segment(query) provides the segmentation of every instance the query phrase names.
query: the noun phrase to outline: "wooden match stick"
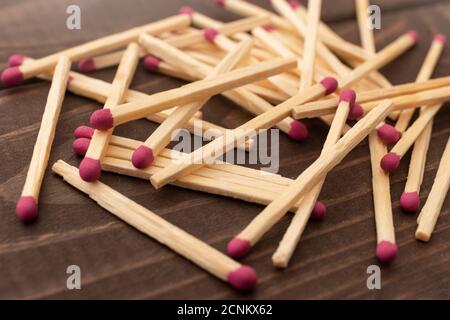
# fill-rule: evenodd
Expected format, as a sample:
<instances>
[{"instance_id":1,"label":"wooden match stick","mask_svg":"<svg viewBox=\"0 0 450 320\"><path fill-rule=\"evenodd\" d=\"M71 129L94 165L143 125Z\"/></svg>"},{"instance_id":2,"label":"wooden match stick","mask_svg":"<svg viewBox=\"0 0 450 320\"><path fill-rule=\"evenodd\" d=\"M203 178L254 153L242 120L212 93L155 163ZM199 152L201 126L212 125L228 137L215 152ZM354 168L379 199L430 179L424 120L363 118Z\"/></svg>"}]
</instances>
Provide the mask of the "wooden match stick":
<instances>
[{"instance_id":1,"label":"wooden match stick","mask_svg":"<svg viewBox=\"0 0 450 320\"><path fill-rule=\"evenodd\" d=\"M415 235L416 239L423 241L428 242L434 229L445 199L448 193L450 185L450 169L449 165L450 161L450 138L449 138L442 156L436 176L431 190L427 200L419 216L418 223L418 227Z\"/></svg>"},{"instance_id":2,"label":"wooden match stick","mask_svg":"<svg viewBox=\"0 0 450 320\"><path fill-rule=\"evenodd\" d=\"M231 131L226 137L220 137L201 148L194 151L187 157L183 163L174 164L160 171L151 178L151 182L154 187L158 188L202 167L212 156L217 157L233 149L236 141L240 141L245 137L250 138L257 134L257 130L270 128L279 121L284 118L292 111L292 107L297 104L315 99L333 93L338 86L337 81L333 78L326 78L321 82L308 88L303 92L289 99L283 103L261 114L235 129Z\"/></svg>"},{"instance_id":3,"label":"wooden match stick","mask_svg":"<svg viewBox=\"0 0 450 320\"><path fill-rule=\"evenodd\" d=\"M269 11L245 1L237 0L216 0L217 3L226 9L242 16L254 16L256 15L261 16L268 15L271 19L271 23L274 27L283 29L289 31L295 31L294 27L291 24L281 17ZM342 55L353 59L364 60L365 54L363 50L351 43L344 40L335 33L328 30L325 25L321 24L319 31L320 39L331 48ZM293 10L302 12L305 18L307 14L305 9L299 6Z\"/></svg>"},{"instance_id":4,"label":"wooden match stick","mask_svg":"<svg viewBox=\"0 0 450 320\"><path fill-rule=\"evenodd\" d=\"M209 99L209 97L177 108L147 139L144 143L135 150L132 157L132 163L137 168L144 168L150 165L163 148L165 148L171 141L173 132L183 127L188 120L198 111L203 107ZM211 78L229 71L236 67L240 63L247 58L254 42L250 39L246 39L238 47L227 55L205 79L211 79ZM180 59L182 60L180 66L184 69L196 70L198 67L200 77L205 75L210 70L205 70L203 65L196 60L192 59L173 47L167 46L165 52L164 59L175 65ZM147 41L151 41L148 35L140 40ZM157 55L163 57L163 55L159 54Z\"/></svg>"},{"instance_id":5,"label":"wooden match stick","mask_svg":"<svg viewBox=\"0 0 450 320\"><path fill-rule=\"evenodd\" d=\"M302 91L313 84L313 77L315 65L316 47L317 41L318 27L320 19L322 0L309 0L308 5L308 9L307 28L305 40L304 53L302 61L302 73L301 73L299 90Z\"/></svg>"},{"instance_id":6,"label":"wooden match stick","mask_svg":"<svg viewBox=\"0 0 450 320\"><path fill-rule=\"evenodd\" d=\"M34 148L23 189L19 200L16 207L16 212L19 218L24 222L30 222L36 219L38 215L38 202L40 190L49 158L57 124L59 117L66 89L71 63L68 57L60 56L56 65L52 82L37 138Z\"/></svg>"},{"instance_id":7,"label":"wooden match stick","mask_svg":"<svg viewBox=\"0 0 450 320\"><path fill-rule=\"evenodd\" d=\"M133 201L103 183L97 182L93 184L86 183L80 178L76 168L69 165L61 160L60 160L53 165L52 170L59 175L68 183L88 195L102 207L117 217L138 230L156 240L220 279L229 283L235 288L239 290L248 290L252 289L256 286L257 280L256 272L250 267L242 265L224 255L212 247L165 220L156 214Z\"/></svg>"},{"instance_id":8,"label":"wooden match stick","mask_svg":"<svg viewBox=\"0 0 450 320\"><path fill-rule=\"evenodd\" d=\"M90 119L91 125L95 128L101 130L107 130L115 126L128 122L142 118L149 114L161 111L177 105L182 105L192 102L200 98L210 96L263 79L278 73L284 72L295 67L296 63L296 59L273 59L272 61L260 63L249 67L239 69L219 76L209 80L203 80L192 83L179 88L170 90L152 95L148 98L118 106L112 110L108 109L99 110L93 113Z\"/></svg>"},{"instance_id":9,"label":"wooden match stick","mask_svg":"<svg viewBox=\"0 0 450 320\"><path fill-rule=\"evenodd\" d=\"M272 257L272 261L275 267L286 268L304 230L313 210L325 180L325 175L303 198L298 209L293 218L278 247ZM342 92L340 97L341 101L338 107L323 147L321 153L327 153L329 148L337 142L341 138L344 126L345 126L350 109L355 101L355 91L348 89Z\"/></svg>"},{"instance_id":10,"label":"wooden match stick","mask_svg":"<svg viewBox=\"0 0 450 320\"><path fill-rule=\"evenodd\" d=\"M125 100L125 96L132 80L139 60L139 46L135 43L130 43L124 53L111 86L111 90L106 100L103 110L114 108ZM106 131L95 130L91 143L85 157L81 162L79 168L80 176L84 181L91 182L99 179L101 172L101 161L107 147L114 128L112 128Z\"/></svg>"},{"instance_id":11,"label":"wooden match stick","mask_svg":"<svg viewBox=\"0 0 450 320\"><path fill-rule=\"evenodd\" d=\"M426 109L403 134L399 141L395 145L390 152L384 155L380 162L380 166L387 172L394 172L398 167L402 158L413 145L431 122L442 106L442 104L432 106L426 107ZM408 193L416 192L420 187L422 176L421 170L422 166L416 166L412 168L413 172L411 178L416 182L408 186ZM403 201L406 206L403 207L411 209L405 211L416 211L418 208L418 195L414 195L404 196L406 197ZM421 157L425 157L428 149L428 143L427 143L421 147ZM446 90L450 90L449 86ZM412 209L416 206L415 210ZM446 99L450 99L450 95L449 97Z\"/></svg>"},{"instance_id":12,"label":"wooden match stick","mask_svg":"<svg viewBox=\"0 0 450 320\"><path fill-rule=\"evenodd\" d=\"M433 38L432 44L424 61L417 77L416 82L422 82L430 79L435 69L444 48L445 36L441 35L438 35ZM415 109L409 109L401 112L399 117L396 123L395 128L400 132L404 132L407 128L414 113Z\"/></svg>"},{"instance_id":13,"label":"wooden match stick","mask_svg":"<svg viewBox=\"0 0 450 320\"><path fill-rule=\"evenodd\" d=\"M376 256L380 262L385 263L393 260L397 255L397 246L395 240L395 231L393 221L390 190L390 184L389 175L380 168L379 163L381 159L387 151L386 145L379 136L379 130L388 125L383 123L383 127L369 134L369 146L371 163L372 179L372 188L377 238ZM355 0L360 35L363 47L366 51L372 54L376 52L373 33L368 26L368 11L369 1L365 0L361 1Z\"/></svg>"},{"instance_id":14,"label":"wooden match stick","mask_svg":"<svg viewBox=\"0 0 450 320\"><path fill-rule=\"evenodd\" d=\"M241 88L230 92L222 93L227 97L245 109L255 114L260 114L274 107L262 99L258 98L253 94L258 94L257 88L248 86L246 87L250 92ZM296 121L289 116L276 125L277 127L290 136L292 139L301 141L306 139L308 133L306 127L303 123ZM283 75L277 75L266 79L270 82L283 93L285 93L287 96L277 102L281 103L297 93L298 89L295 84L289 83ZM179 12L186 12L190 14L193 22L207 28L220 28L223 24L194 11L187 7L183 7ZM230 40L223 35L212 29L205 29L210 31L210 36L211 40L224 50L229 52L234 49L236 45ZM253 32L265 32L262 27L253 28ZM292 58L292 55L285 58ZM268 91L263 91L263 95Z\"/></svg>"},{"instance_id":15,"label":"wooden match stick","mask_svg":"<svg viewBox=\"0 0 450 320\"><path fill-rule=\"evenodd\" d=\"M356 104L363 104L370 103L375 104L384 99L408 96L414 93L421 93L445 87L450 86L450 77L443 77L421 82L423 83L410 83L394 86L391 88L381 89L377 89L358 93ZM316 102L312 102L294 107L293 112L293 116L298 119L311 117L311 118L334 113L339 102L339 98L332 98L324 99ZM370 109L365 105L366 110ZM362 111L361 115L363 115L364 110L360 110Z\"/></svg>"},{"instance_id":16,"label":"wooden match stick","mask_svg":"<svg viewBox=\"0 0 450 320\"><path fill-rule=\"evenodd\" d=\"M279 196L288 186L293 180L274 174L261 174L262 171L231 164L215 161L214 163L198 170L191 174L181 178L171 184L176 186L223 196L263 205L267 205ZM147 180L161 169L171 164L171 162L182 157L181 153L174 150L164 149L149 168L142 169L136 169L133 165L130 160L133 150L143 143L139 141L113 135L105 157L102 163L102 170L130 176ZM82 137L75 140L72 146L75 153L83 156L89 147L90 139ZM290 210L295 213L299 207L300 203L295 203Z\"/></svg>"},{"instance_id":17,"label":"wooden match stick","mask_svg":"<svg viewBox=\"0 0 450 320\"><path fill-rule=\"evenodd\" d=\"M229 242L228 247L228 252L231 257L243 257L271 227L281 219L293 203L297 202L307 191L312 188L330 171L343 160L343 158L367 136L392 110L392 101L386 100L373 110L353 127L334 145L326 152L320 155L318 159L300 175L296 179L283 194L268 206L236 237Z\"/></svg>"},{"instance_id":18,"label":"wooden match stick","mask_svg":"<svg viewBox=\"0 0 450 320\"><path fill-rule=\"evenodd\" d=\"M1 75L1 79L3 83L10 86L20 84L25 80L43 73L53 68L56 64L60 56L66 56L73 61L76 61L111 51L127 45L132 42L137 41L138 37L141 33L147 33L156 35L166 31L186 28L190 23L190 19L185 15L177 15L156 22L104 37L67 49L33 61L29 63L16 67L6 69Z\"/></svg>"}]
</instances>

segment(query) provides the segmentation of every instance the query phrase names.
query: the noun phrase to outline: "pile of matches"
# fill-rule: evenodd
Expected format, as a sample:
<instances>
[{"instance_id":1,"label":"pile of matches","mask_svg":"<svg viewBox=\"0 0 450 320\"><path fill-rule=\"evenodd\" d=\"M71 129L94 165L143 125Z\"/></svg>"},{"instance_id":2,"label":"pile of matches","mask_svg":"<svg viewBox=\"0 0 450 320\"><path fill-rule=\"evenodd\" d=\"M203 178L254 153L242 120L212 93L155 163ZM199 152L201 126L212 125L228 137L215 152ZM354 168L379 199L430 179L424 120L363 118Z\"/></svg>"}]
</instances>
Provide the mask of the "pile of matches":
<instances>
[{"instance_id":1,"label":"pile of matches","mask_svg":"<svg viewBox=\"0 0 450 320\"><path fill-rule=\"evenodd\" d=\"M90 115L90 126L77 127L73 150L84 157L78 169L60 160L53 165L53 171L114 215L240 290L250 290L258 283L255 270L234 260L244 256L289 211L295 212L292 221L272 258L275 267L286 268L309 219L322 219L327 208L317 200L326 176L353 149L365 138L369 139L377 239L376 255L380 262L390 262L397 254L390 195L389 173L395 171L408 149L414 148L405 190L399 201L404 211L419 211L419 196L434 117L445 101L450 100L450 77L430 78L442 52L445 41L443 34L435 36L415 82L393 86L377 70L396 59L418 42L418 35L414 30L402 35L377 53L372 32L367 26L368 0L357 0L357 16L363 46L359 47L343 39L320 20L321 0L310 0L307 9L294 1L271 0L276 14L241 0L220 0L216 4L244 18L228 23L218 21L184 6L177 15L79 45L39 59L15 55L9 58L10 67L1 74L2 82L13 87L34 76L51 81L51 87L22 194L17 205L17 214L23 222L33 221L38 215L38 197L66 90L102 103L104 107ZM150 180L155 189L169 184L239 199L267 206L227 245L228 256L194 237L99 181L101 170ZM208 162L235 148L249 149L257 131L276 127L295 140L306 140L308 132L301 119L320 117L330 128L320 156L294 180L274 174L262 174L257 170L222 162ZM450 141L448 139L431 192L418 217L417 240L429 241L448 191L450 180ZM254 115L252 119L235 129L227 129L200 119L200 111L211 96L221 94ZM144 58L146 69L191 82L178 88L149 95L128 88L140 58ZM204 130L213 130L217 137L189 155L166 149L174 132L183 128L193 131L197 123ZM113 135L114 127L142 118L161 123L145 142ZM73 62L78 62L78 70L84 73L118 65L112 84L70 70ZM395 127L385 122L388 117L395 122ZM416 110L420 113L416 120L411 121ZM395 146L388 152L387 146L391 144Z\"/></svg>"}]
</instances>

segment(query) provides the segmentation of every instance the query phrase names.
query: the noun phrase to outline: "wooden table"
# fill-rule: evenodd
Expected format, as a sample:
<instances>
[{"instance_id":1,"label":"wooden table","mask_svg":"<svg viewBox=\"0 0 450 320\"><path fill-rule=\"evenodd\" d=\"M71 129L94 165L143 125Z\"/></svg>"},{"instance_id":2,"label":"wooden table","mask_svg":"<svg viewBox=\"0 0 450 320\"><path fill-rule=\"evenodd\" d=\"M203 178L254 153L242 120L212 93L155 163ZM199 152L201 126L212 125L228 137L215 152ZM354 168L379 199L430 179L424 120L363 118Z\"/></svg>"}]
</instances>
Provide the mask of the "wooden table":
<instances>
[{"instance_id":1,"label":"wooden table","mask_svg":"<svg viewBox=\"0 0 450 320\"><path fill-rule=\"evenodd\" d=\"M431 243L423 244L414 239L415 217L401 212L398 199L404 187L409 155L405 158L397 172L391 176L394 216L400 256L391 265L382 267L382 290L367 290L367 267L377 263L374 256L376 241L371 189L371 176L367 140L360 144L328 177L320 199L328 205L328 216L324 222L309 224L289 267L284 271L273 270L270 258L290 221L290 214L271 230L243 262L254 266L259 275L259 286L252 294L242 295L158 243L141 234L109 214L85 196L48 171L44 182L40 199L40 219L32 225L21 225L15 214L15 204L20 194L38 130L49 87L48 82L33 80L17 88L0 88L0 219L0 298L108 298L189 299L202 298L297 299L450 298L450 196L446 201ZM65 26L67 5L75 3L70 0L3 0L0 5L0 69L5 68L8 55L18 53L40 57L103 35L119 31L173 14L184 3L225 22L237 18L217 7L210 1L199 0L137 1L107 0L75 0L81 8L82 30L68 30ZM224 251L228 240L239 232L263 207L245 202L169 186L155 192L149 182L103 172L102 181L215 247ZM434 33L449 33L450 1L423 0L386 0L372 2L382 7L382 29L376 32L377 47L381 48L405 31L415 27L422 37L419 45L381 71L394 83L414 81ZM75 165L80 161L71 151L73 129L87 121L90 113L100 107L98 103L67 93L49 164L61 158ZM280 139L280 173L293 179L318 156L328 128L318 120L307 121L311 136L305 143L296 143L283 135ZM450 108L444 108L436 117L421 198L424 202L431 187L440 157L450 132ZM325 1L323 18L342 36L355 43L359 41L352 0ZM248 114L222 97L214 97L204 110L205 119L232 128L250 118ZM178 86L181 82L148 73L140 66L131 88L150 93ZM157 126L143 119L117 128L116 134L143 140ZM80 266L82 274L82 290L66 290L66 267L73 264ZM446 51L434 76L449 75L450 58ZM116 70L110 69L94 74L99 78L111 81Z\"/></svg>"}]
</instances>

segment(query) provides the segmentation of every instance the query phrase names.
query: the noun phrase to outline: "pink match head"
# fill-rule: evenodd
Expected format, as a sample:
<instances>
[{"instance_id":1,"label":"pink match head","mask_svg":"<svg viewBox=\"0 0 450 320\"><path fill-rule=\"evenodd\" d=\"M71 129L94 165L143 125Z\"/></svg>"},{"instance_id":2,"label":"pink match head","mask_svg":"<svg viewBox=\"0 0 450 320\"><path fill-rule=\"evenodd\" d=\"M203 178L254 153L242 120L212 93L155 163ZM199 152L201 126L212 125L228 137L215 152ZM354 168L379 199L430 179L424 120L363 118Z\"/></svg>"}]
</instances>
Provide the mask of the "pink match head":
<instances>
[{"instance_id":1,"label":"pink match head","mask_svg":"<svg viewBox=\"0 0 450 320\"><path fill-rule=\"evenodd\" d=\"M72 149L76 155L81 156L85 156L86 153L89 147L91 140L87 138L76 138L72 144Z\"/></svg>"},{"instance_id":2,"label":"pink match head","mask_svg":"<svg viewBox=\"0 0 450 320\"><path fill-rule=\"evenodd\" d=\"M383 170L387 172L393 172L398 168L401 158L400 156L393 152L390 152L383 156L381 160L380 165Z\"/></svg>"},{"instance_id":3,"label":"pink match head","mask_svg":"<svg viewBox=\"0 0 450 320\"><path fill-rule=\"evenodd\" d=\"M13 54L15 55L11 55L8 59L8 63L9 67L16 67L22 65L23 62L25 57L23 55L17 54Z\"/></svg>"},{"instance_id":4,"label":"pink match head","mask_svg":"<svg viewBox=\"0 0 450 320\"><path fill-rule=\"evenodd\" d=\"M299 8L300 6L301 8L301 5L299 1L295 0L289 0L289 4L291 7L291 8L295 10Z\"/></svg>"},{"instance_id":5,"label":"pink match head","mask_svg":"<svg viewBox=\"0 0 450 320\"><path fill-rule=\"evenodd\" d=\"M417 212L420 206L420 197L418 193L416 192L404 192L401 196L400 201L400 205L403 211L410 213L412 213Z\"/></svg>"},{"instance_id":6,"label":"pink match head","mask_svg":"<svg viewBox=\"0 0 450 320\"><path fill-rule=\"evenodd\" d=\"M363 108L360 104L356 103L355 104L351 106L350 111L348 117L349 120L357 120L362 117L364 113L364 109Z\"/></svg>"},{"instance_id":7,"label":"pink match head","mask_svg":"<svg viewBox=\"0 0 450 320\"><path fill-rule=\"evenodd\" d=\"M92 127L98 130L106 131L114 126L114 120L111 112L109 108L103 108L105 109L98 110L93 113L90 118L90 123Z\"/></svg>"},{"instance_id":8,"label":"pink match head","mask_svg":"<svg viewBox=\"0 0 450 320\"><path fill-rule=\"evenodd\" d=\"M261 27L267 32L271 32L276 28L271 24L266 24Z\"/></svg>"},{"instance_id":9,"label":"pink match head","mask_svg":"<svg viewBox=\"0 0 450 320\"><path fill-rule=\"evenodd\" d=\"M88 126L84 125L77 127L74 132L74 137L77 138L86 138L91 139L94 133L94 129Z\"/></svg>"},{"instance_id":10,"label":"pink match head","mask_svg":"<svg viewBox=\"0 0 450 320\"><path fill-rule=\"evenodd\" d=\"M215 3L220 6L223 7L225 6L225 1L227 0L215 0Z\"/></svg>"},{"instance_id":11,"label":"pink match head","mask_svg":"<svg viewBox=\"0 0 450 320\"><path fill-rule=\"evenodd\" d=\"M248 253L251 248L251 244L248 240L240 239L236 237L235 237L228 243L227 250L228 255L234 258L240 258L244 256Z\"/></svg>"},{"instance_id":12,"label":"pink match head","mask_svg":"<svg viewBox=\"0 0 450 320\"><path fill-rule=\"evenodd\" d=\"M212 28L207 28L203 31L204 34L204 38L208 41L212 43L213 43L215 39L218 35L219 33L216 29Z\"/></svg>"},{"instance_id":13,"label":"pink match head","mask_svg":"<svg viewBox=\"0 0 450 320\"><path fill-rule=\"evenodd\" d=\"M409 36L410 36L414 43L415 45L419 40L419 35L417 31L413 30L412 30L405 33Z\"/></svg>"},{"instance_id":14,"label":"pink match head","mask_svg":"<svg viewBox=\"0 0 450 320\"><path fill-rule=\"evenodd\" d=\"M229 273L227 277L228 282L236 289L245 291L252 290L256 286L257 282L257 275L254 269L248 266L243 265L237 269Z\"/></svg>"},{"instance_id":15,"label":"pink match head","mask_svg":"<svg viewBox=\"0 0 450 320\"><path fill-rule=\"evenodd\" d=\"M94 72L96 69L96 65L94 60L90 58L86 59L83 59L78 62L77 66L77 70L83 73L85 73Z\"/></svg>"},{"instance_id":16,"label":"pink match head","mask_svg":"<svg viewBox=\"0 0 450 320\"><path fill-rule=\"evenodd\" d=\"M310 218L313 220L319 221L323 219L325 217L327 209L326 205L322 202L320 201L316 201L315 205L311 213L311 214Z\"/></svg>"},{"instance_id":17,"label":"pink match head","mask_svg":"<svg viewBox=\"0 0 450 320\"><path fill-rule=\"evenodd\" d=\"M328 95L332 93L337 89L338 85L338 83L336 79L332 77L327 77L320 81L320 82L325 89L325 95Z\"/></svg>"},{"instance_id":18,"label":"pink match head","mask_svg":"<svg viewBox=\"0 0 450 320\"><path fill-rule=\"evenodd\" d=\"M446 43L446 36L443 34L438 34L434 36L434 41L444 44Z\"/></svg>"},{"instance_id":19,"label":"pink match head","mask_svg":"<svg viewBox=\"0 0 450 320\"><path fill-rule=\"evenodd\" d=\"M291 123L291 127L289 132L288 135L294 140L299 141L303 141L307 139L308 135L308 130L305 124L302 122L298 120L293 120Z\"/></svg>"},{"instance_id":20,"label":"pink match head","mask_svg":"<svg viewBox=\"0 0 450 320\"><path fill-rule=\"evenodd\" d=\"M16 206L16 212L18 216L22 222L31 222L35 220L37 218L38 214L38 208L37 203L33 196L22 196L19 200Z\"/></svg>"},{"instance_id":21,"label":"pink match head","mask_svg":"<svg viewBox=\"0 0 450 320\"><path fill-rule=\"evenodd\" d=\"M23 75L20 69L16 66L17 67L11 67L4 70L1 75L1 82L8 86L13 86L21 84L23 81Z\"/></svg>"},{"instance_id":22,"label":"pink match head","mask_svg":"<svg viewBox=\"0 0 450 320\"><path fill-rule=\"evenodd\" d=\"M82 179L87 182L93 182L99 179L101 174L101 165L99 160L90 158L89 157L85 157L81 162L79 168L79 174Z\"/></svg>"},{"instance_id":23,"label":"pink match head","mask_svg":"<svg viewBox=\"0 0 450 320\"><path fill-rule=\"evenodd\" d=\"M144 62L144 66L147 71L153 72L157 72L159 69L159 65L161 62L162 61L158 58L152 55L149 55L145 57Z\"/></svg>"},{"instance_id":24,"label":"pink match head","mask_svg":"<svg viewBox=\"0 0 450 320\"><path fill-rule=\"evenodd\" d=\"M388 124L385 123L383 124L377 128L377 134L378 136L382 141L385 145L394 144L400 139L400 132L395 129L396 128Z\"/></svg>"},{"instance_id":25,"label":"pink match head","mask_svg":"<svg viewBox=\"0 0 450 320\"><path fill-rule=\"evenodd\" d=\"M383 263L386 263L391 261L396 258L398 249L397 245L388 241L381 241L377 246L376 251L376 255L379 261Z\"/></svg>"},{"instance_id":26,"label":"pink match head","mask_svg":"<svg viewBox=\"0 0 450 320\"><path fill-rule=\"evenodd\" d=\"M194 13L194 11L191 7L187 6L183 6L179 9L179 13L181 14L185 14L191 17Z\"/></svg>"},{"instance_id":27,"label":"pink match head","mask_svg":"<svg viewBox=\"0 0 450 320\"><path fill-rule=\"evenodd\" d=\"M132 164L137 168L142 169L146 168L152 164L154 160L154 156L153 151L152 149L144 145L141 145L133 152L132 157Z\"/></svg>"},{"instance_id":28,"label":"pink match head","mask_svg":"<svg viewBox=\"0 0 450 320\"><path fill-rule=\"evenodd\" d=\"M342 91L340 95L340 102L343 101L347 102L351 105L350 106L354 105L356 98L356 94L354 90L350 89L346 89Z\"/></svg>"}]
</instances>

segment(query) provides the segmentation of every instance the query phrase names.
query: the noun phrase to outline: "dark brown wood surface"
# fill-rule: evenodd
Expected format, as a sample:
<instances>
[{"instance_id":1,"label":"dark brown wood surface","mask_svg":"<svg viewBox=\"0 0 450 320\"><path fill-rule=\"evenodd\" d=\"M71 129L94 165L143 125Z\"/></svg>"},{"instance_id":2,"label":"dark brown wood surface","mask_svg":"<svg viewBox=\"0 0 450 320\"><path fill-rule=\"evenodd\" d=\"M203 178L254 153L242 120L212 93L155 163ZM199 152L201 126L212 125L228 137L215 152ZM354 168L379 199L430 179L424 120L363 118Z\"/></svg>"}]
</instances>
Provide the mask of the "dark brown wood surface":
<instances>
[{"instance_id":1,"label":"dark brown wood surface","mask_svg":"<svg viewBox=\"0 0 450 320\"><path fill-rule=\"evenodd\" d=\"M382 267L382 289L370 291L366 288L367 266L377 263L374 254L376 243L369 156L367 141L363 142L336 168L330 173L320 197L328 206L328 216L324 222L309 224L288 269L279 272L272 267L271 256L290 221L289 214L268 233L243 262L253 266L259 274L259 285L253 293L242 295L178 255L115 218L48 170L43 185L40 200L40 218L32 225L21 225L15 214L15 204L20 194L38 130L50 83L32 79L18 88L0 88L0 298L124 298L139 299L170 298L185 299L206 298L337 299L360 298L365 299L450 298L450 196L446 200L432 239L427 245L414 240L415 216L401 213L398 200L404 186L409 156L405 157L399 169L391 178L394 219L400 256L390 265ZM215 18L227 21L238 18L205 0L128 1L116 0L1 0L0 5L0 69L4 69L9 54L20 53L37 58L91 39L159 19L175 13L181 4L187 4ZM264 207L222 197L168 186L156 192L148 182L103 172L102 181L220 250L224 251L228 240L239 232ZM380 49L408 29L417 29L421 36L420 44L381 71L394 83L414 81L434 33L443 32L449 36L450 1L410 0L373 1L382 7L382 29L376 32L377 45ZM62 159L76 166L80 160L71 153L72 131L86 120L101 105L69 93L66 97L49 164ZM294 178L318 156L328 128L319 121L311 120L307 122L311 137L305 143L296 143L282 135L280 150L281 175ZM446 107L436 116L421 197L423 203L429 193L443 148L450 132L450 108ZM355 43L359 43L352 0L326 0L322 15L340 35ZM248 114L221 97L214 97L204 110L204 118L231 129L250 118ZM140 66L131 87L149 93L174 87L182 83L168 78L149 74ZM117 128L117 134L144 140L157 125L141 120ZM82 7L82 30L70 31L65 28L66 6L76 3ZM66 289L66 267L73 264L80 265L82 273L82 290ZM434 76L450 75L450 60L447 49L440 62ZM111 81L116 70L110 69L96 73L95 77ZM267 6L268 1L255 1Z\"/></svg>"}]
</instances>

